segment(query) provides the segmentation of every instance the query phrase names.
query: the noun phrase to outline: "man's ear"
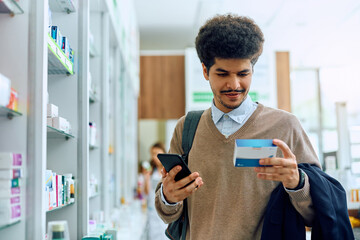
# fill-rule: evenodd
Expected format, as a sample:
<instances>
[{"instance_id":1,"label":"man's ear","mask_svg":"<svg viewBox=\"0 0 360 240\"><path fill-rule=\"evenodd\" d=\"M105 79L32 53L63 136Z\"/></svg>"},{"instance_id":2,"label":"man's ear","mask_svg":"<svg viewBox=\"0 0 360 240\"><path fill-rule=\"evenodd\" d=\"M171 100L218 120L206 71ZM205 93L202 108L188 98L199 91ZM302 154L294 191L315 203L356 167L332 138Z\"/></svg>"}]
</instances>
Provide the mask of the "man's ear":
<instances>
[{"instance_id":1,"label":"man's ear","mask_svg":"<svg viewBox=\"0 0 360 240\"><path fill-rule=\"evenodd\" d=\"M203 73L205 79L208 80L209 80L209 74L205 65L203 64L205 63L202 63Z\"/></svg>"}]
</instances>

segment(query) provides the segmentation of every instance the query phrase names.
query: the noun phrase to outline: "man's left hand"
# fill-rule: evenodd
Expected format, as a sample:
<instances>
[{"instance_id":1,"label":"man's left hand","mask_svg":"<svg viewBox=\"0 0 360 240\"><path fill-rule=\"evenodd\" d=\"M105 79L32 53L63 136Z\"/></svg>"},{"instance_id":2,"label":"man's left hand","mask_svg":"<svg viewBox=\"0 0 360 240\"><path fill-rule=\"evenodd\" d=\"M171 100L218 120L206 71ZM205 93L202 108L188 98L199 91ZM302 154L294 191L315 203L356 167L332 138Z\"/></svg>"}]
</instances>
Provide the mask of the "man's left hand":
<instances>
[{"instance_id":1,"label":"man's left hand","mask_svg":"<svg viewBox=\"0 0 360 240\"><path fill-rule=\"evenodd\" d=\"M271 165L266 167L255 167L255 172L257 172L257 177L260 179L276 181L281 181L285 188L291 189L296 188L299 183L299 173L295 156L285 142L278 139L273 139L273 143L279 147L283 154L284 158L276 157L260 159L259 162L262 165Z\"/></svg>"}]
</instances>

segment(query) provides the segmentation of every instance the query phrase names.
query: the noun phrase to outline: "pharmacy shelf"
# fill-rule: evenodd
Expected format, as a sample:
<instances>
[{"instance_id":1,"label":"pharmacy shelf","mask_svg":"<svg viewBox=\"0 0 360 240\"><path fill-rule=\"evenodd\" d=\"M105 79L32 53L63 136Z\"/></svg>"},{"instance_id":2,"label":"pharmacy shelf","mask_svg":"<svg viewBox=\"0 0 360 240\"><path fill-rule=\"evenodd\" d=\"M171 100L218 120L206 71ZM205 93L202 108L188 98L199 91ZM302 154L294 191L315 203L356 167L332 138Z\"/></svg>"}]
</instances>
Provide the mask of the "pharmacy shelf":
<instances>
[{"instance_id":1,"label":"pharmacy shelf","mask_svg":"<svg viewBox=\"0 0 360 240\"><path fill-rule=\"evenodd\" d=\"M1 0L0 3L0 13L3 13L12 15L19 14L23 14L24 12L23 10L18 4L15 0Z\"/></svg>"},{"instance_id":2,"label":"pharmacy shelf","mask_svg":"<svg viewBox=\"0 0 360 240\"><path fill-rule=\"evenodd\" d=\"M74 5L73 1L69 0L70 1L51 0L50 2L49 0L49 4L51 11L58 12L65 12L69 14L73 12L76 12L76 9Z\"/></svg>"},{"instance_id":3,"label":"pharmacy shelf","mask_svg":"<svg viewBox=\"0 0 360 240\"><path fill-rule=\"evenodd\" d=\"M73 64L61 49L51 36L48 34L47 40L48 44L48 73L51 74L62 74L73 75L74 73L73 68Z\"/></svg>"},{"instance_id":4,"label":"pharmacy shelf","mask_svg":"<svg viewBox=\"0 0 360 240\"><path fill-rule=\"evenodd\" d=\"M0 228L0 230L4 229L17 224L20 223L21 220L19 219L17 220L16 220L13 222L5 225L1 225Z\"/></svg>"},{"instance_id":5,"label":"pharmacy shelf","mask_svg":"<svg viewBox=\"0 0 360 240\"><path fill-rule=\"evenodd\" d=\"M12 119L13 117L22 116L22 113L18 112L2 106L0 106L0 116L4 116L8 118L8 119Z\"/></svg>"},{"instance_id":6,"label":"pharmacy shelf","mask_svg":"<svg viewBox=\"0 0 360 240\"><path fill-rule=\"evenodd\" d=\"M75 202L72 203L71 203L58 207L53 208L50 210L45 211L48 213L60 210L61 209L68 207L71 205L75 204Z\"/></svg>"},{"instance_id":7,"label":"pharmacy shelf","mask_svg":"<svg viewBox=\"0 0 360 240\"><path fill-rule=\"evenodd\" d=\"M60 138L65 137L66 141L67 140L70 138L75 138L75 136L74 136L58 129L54 128L50 126L47 126L47 137L50 138Z\"/></svg>"}]
</instances>

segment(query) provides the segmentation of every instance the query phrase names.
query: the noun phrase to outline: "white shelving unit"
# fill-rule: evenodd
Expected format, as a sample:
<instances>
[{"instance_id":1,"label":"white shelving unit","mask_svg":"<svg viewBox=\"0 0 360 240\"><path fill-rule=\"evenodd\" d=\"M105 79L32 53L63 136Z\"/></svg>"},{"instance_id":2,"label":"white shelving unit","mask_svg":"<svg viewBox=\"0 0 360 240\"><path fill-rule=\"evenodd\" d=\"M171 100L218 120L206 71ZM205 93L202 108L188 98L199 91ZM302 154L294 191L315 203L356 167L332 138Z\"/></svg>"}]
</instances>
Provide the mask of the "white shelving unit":
<instances>
[{"instance_id":1,"label":"white shelving unit","mask_svg":"<svg viewBox=\"0 0 360 240\"><path fill-rule=\"evenodd\" d=\"M102 210L106 222L110 222L110 217L114 209L121 209L123 204L131 203L136 185L137 163L137 130L137 102L138 68L138 45L138 36L135 21L126 18L133 9L110 0L86 1L74 0L74 5L69 7L52 6L55 0L51 0L53 25L59 26L62 34L68 38L71 46L75 53L74 64L64 55L60 48L48 34L48 0L17 1L5 0L0 3L0 21L0 72L12 80L12 84L19 94L19 113L0 106L0 151L21 152L24 156L24 167L26 174L26 189L22 189L22 217L20 221L0 227L0 237L6 239L44 239L49 221L64 220L68 222L71 239L80 239L89 233L88 221ZM45 199L45 169L61 174L71 173L75 178L75 202L49 211ZM66 133L47 125L46 114L48 100L59 107L59 115L67 119L72 127L71 133ZM88 121L96 122L98 136L96 145L90 147ZM88 188L90 176L95 176L99 183L99 192L91 195ZM96 92L89 93L89 72L96 87ZM90 48L89 39L90 30L94 36L94 44Z\"/></svg>"},{"instance_id":2,"label":"white shelving unit","mask_svg":"<svg viewBox=\"0 0 360 240\"><path fill-rule=\"evenodd\" d=\"M29 17L28 13L29 3L18 3L14 1L0 1L0 58L0 73L11 80L11 85L18 93L19 100L18 105L18 111L11 110L4 107L0 107L0 152L9 152L20 153L23 155L22 168L26 171L27 165L27 127L28 113L27 109L28 85L27 81L29 68L27 63L29 55L28 51ZM26 219L27 206L26 201L26 187L27 179L22 179L20 202L21 206L21 215L20 220L4 225L0 226L0 239L25 239Z\"/></svg>"}]
</instances>

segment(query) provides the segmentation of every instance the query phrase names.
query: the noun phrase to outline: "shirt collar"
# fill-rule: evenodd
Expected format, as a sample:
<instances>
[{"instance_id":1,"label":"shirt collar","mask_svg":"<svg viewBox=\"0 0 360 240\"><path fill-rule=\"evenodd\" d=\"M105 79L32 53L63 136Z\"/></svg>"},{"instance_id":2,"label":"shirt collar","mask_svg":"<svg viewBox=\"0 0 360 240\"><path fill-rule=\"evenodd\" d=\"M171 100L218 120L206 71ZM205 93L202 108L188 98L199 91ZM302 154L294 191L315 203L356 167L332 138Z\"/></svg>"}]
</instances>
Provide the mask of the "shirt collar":
<instances>
[{"instance_id":1,"label":"shirt collar","mask_svg":"<svg viewBox=\"0 0 360 240\"><path fill-rule=\"evenodd\" d=\"M238 108L234 109L228 113L227 114L231 119L240 124L241 124L246 117L248 112L251 110L251 107L253 103L250 97L248 95ZM220 120L220 119L226 114L220 110L215 106L214 101L212 101L211 112L212 110L212 117L215 124L217 124Z\"/></svg>"}]
</instances>

